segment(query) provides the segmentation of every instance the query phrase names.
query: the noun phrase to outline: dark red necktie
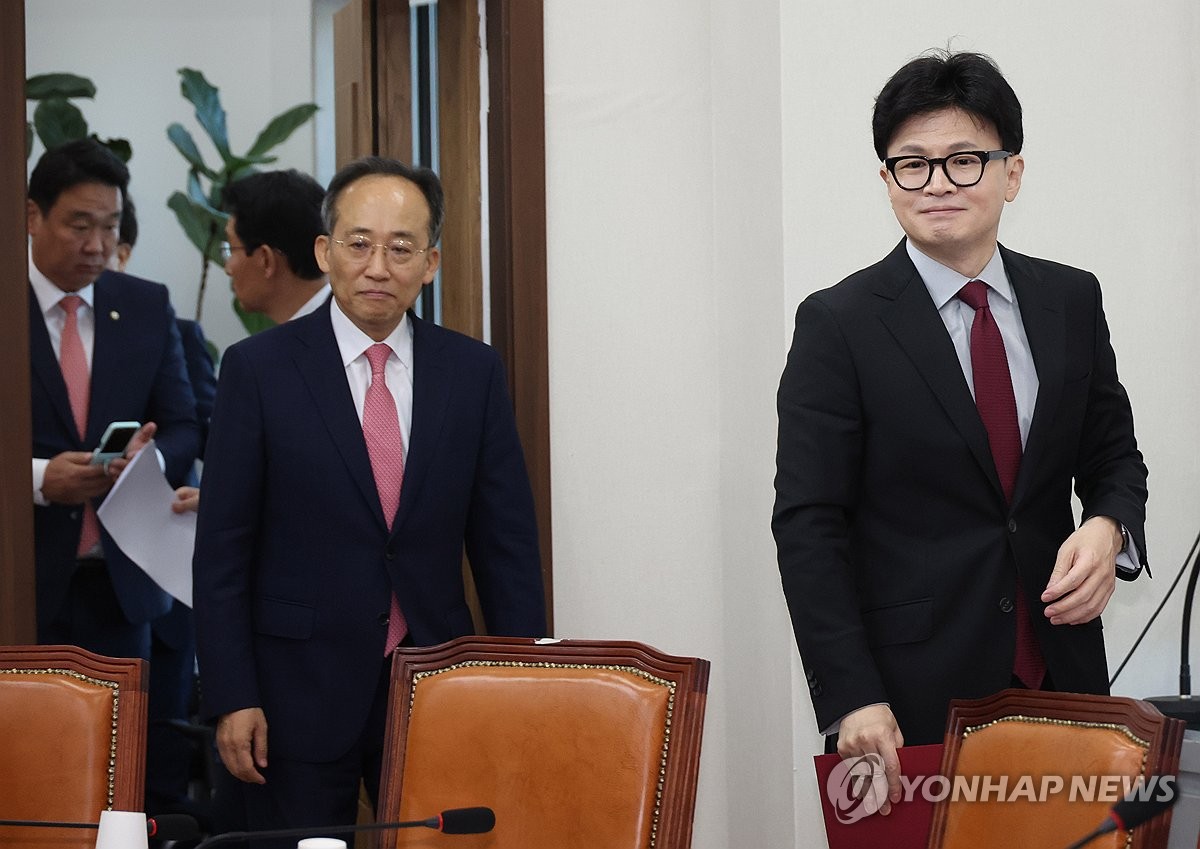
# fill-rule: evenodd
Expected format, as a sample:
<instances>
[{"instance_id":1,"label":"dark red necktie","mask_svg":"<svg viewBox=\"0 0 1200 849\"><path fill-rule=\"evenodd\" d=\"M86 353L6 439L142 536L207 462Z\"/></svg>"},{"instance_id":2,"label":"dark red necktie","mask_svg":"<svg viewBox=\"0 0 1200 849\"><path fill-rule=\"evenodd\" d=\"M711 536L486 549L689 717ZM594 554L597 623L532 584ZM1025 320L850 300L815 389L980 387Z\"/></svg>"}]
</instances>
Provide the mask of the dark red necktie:
<instances>
[{"instance_id":1,"label":"dark red necktie","mask_svg":"<svg viewBox=\"0 0 1200 849\"><path fill-rule=\"evenodd\" d=\"M976 310L969 338L976 406L988 435L990 449L1006 501L1011 502L1022 454L1021 438L1014 393L1002 336L988 304L988 289L984 281L974 280L967 283L956 296ZM1018 575L1015 611L1017 617L1016 640L1013 673L1028 687L1039 690L1045 677L1045 663L1033 627L1023 589Z\"/></svg>"}]
</instances>

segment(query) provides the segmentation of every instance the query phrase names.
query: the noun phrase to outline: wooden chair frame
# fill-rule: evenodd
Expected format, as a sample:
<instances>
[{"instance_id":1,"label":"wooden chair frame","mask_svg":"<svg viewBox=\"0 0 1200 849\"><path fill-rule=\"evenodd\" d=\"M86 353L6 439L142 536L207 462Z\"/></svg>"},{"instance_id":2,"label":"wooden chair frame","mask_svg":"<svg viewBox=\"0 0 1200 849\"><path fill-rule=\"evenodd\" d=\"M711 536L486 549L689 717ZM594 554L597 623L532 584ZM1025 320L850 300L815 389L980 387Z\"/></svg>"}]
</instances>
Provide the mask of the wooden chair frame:
<instances>
[{"instance_id":1,"label":"wooden chair frame","mask_svg":"<svg viewBox=\"0 0 1200 849\"><path fill-rule=\"evenodd\" d=\"M75 646L51 645L47 646L0 646L0 687L29 680L31 676L58 676L73 684L84 684L111 691L111 739L107 761L98 764L81 762L77 767L81 771L90 768L102 771L101 780L107 783L106 810L141 811L143 806L148 698L148 664L142 659L108 658ZM99 811L81 811L70 818L38 816L36 811L6 809L5 800L0 799L0 818L84 822L99 822ZM86 845L91 846L95 839L95 833L83 831L81 835ZM65 834L62 841L53 845L73 845L78 841ZM0 843L19 837L8 829ZM55 758L69 757L70 753L52 752Z\"/></svg>"},{"instance_id":2,"label":"wooden chair frame","mask_svg":"<svg viewBox=\"0 0 1200 849\"><path fill-rule=\"evenodd\" d=\"M575 640L543 641L522 638L466 637L436 647L397 650L393 666L388 724L378 817L383 822L400 818L406 758L406 748L414 699L421 693L422 681L443 672L471 666L527 667L535 673L549 667L617 671L668 687L670 692L656 798L647 849L686 849L690 847L709 668L705 659L670 656L637 642L619 641L608 642ZM386 833L381 846L408 845L414 835L400 836ZM537 766L530 764L513 764L514 775ZM497 832L489 837L499 839L503 816L498 812ZM488 804L490 800L480 799L467 804ZM502 845L485 840L480 846Z\"/></svg>"},{"instance_id":3,"label":"wooden chair frame","mask_svg":"<svg viewBox=\"0 0 1200 849\"><path fill-rule=\"evenodd\" d=\"M976 700L955 700L951 704L945 737L941 774L953 780L965 737L999 722L1028 720L1035 724L1110 728L1119 730L1144 745L1141 776L1177 776L1185 723L1164 716L1150 704L1133 698L1007 689L992 696ZM1122 844L1132 849L1159 849L1166 846L1170 823L1170 811L1131 831ZM936 802L928 846L932 849L943 849L951 800L946 798ZM1047 845L1056 845L1052 837Z\"/></svg>"}]
</instances>

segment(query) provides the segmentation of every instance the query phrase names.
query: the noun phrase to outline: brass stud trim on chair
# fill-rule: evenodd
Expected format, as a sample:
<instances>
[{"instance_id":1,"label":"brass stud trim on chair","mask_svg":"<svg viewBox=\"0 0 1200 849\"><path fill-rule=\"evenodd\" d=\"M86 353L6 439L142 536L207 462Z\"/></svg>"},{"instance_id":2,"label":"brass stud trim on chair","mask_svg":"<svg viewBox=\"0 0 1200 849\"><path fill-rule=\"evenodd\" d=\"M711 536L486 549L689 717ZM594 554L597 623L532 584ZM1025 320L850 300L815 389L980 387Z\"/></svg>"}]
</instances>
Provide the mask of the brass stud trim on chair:
<instances>
[{"instance_id":1,"label":"brass stud trim on chair","mask_svg":"<svg viewBox=\"0 0 1200 849\"><path fill-rule=\"evenodd\" d=\"M468 660L438 669L415 672L409 700L409 712L411 716L417 692L417 684L421 679L464 668L479 667L538 668L571 669L616 671L635 676L667 689L668 694L663 731L663 743L655 795L654 808L650 825L650 835L648 849L655 849L656 845L671 738L671 725L675 703L676 683L653 675L635 667L622 665L510 661Z\"/></svg>"},{"instance_id":2,"label":"brass stud trim on chair","mask_svg":"<svg viewBox=\"0 0 1200 849\"><path fill-rule=\"evenodd\" d=\"M112 709L110 731L109 760L107 771L107 793L106 810L112 810L114 801L116 764L118 735L117 736L120 699L120 687L116 682L99 679L68 669L44 668L35 669L17 668L0 669L0 675L8 674L15 675L62 675L95 686L105 687L112 690Z\"/></svg>"},{"instance_id":3,"label":"brass stud trim on chair","mask_svg":"<svg viewBox=\"0 0 1200 849\"><path fill-rule=\"evenodd\" d=\"M1001 717L979 726L968 726L963 733L964 738L977 731L1005 722L1026 722L1036 724L1106 729L1119 732L1143 749L1148 750L1150 746L1149 742L1135 735L1124 725L1116 723L1105 723L1060 719L1045 717L1032 717L1017 714L1009 716Z\"/></svg>"}]
</instances>

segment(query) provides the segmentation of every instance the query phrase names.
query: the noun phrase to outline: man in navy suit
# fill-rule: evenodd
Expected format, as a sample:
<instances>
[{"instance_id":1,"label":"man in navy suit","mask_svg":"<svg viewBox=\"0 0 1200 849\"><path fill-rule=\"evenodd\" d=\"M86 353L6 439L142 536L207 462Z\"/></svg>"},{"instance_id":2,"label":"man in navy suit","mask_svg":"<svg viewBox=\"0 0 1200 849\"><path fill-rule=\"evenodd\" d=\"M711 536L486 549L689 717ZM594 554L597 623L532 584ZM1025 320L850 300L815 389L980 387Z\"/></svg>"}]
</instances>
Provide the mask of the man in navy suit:
<instances>
[{"instance_id":1,"label":"man in navy suit","mask_svg":"<svg viewBox=\"0 0 1200 849\"><path fill-rule=\"evenodd\" d=\"M900 798L897 746L941 741L949 700L984 696L1009 686L1107 693L1108 680L1100 617L1120 577L1132 580L1145 562L1144 525L1147 472L1135 443L1130 403L1118 377L1097 280L1091 273L1012 252L997 242L1001 212L1018 194L1023 174L1021 104L989 58L965 53L925 55L897 71L876 100L873 128L881 175L905 238L884 260L805 300L797 310L794 340L778 392L779 437L773 526L784 587L819 726L836 739L842 757L877 754L886 766L891 803ZM1071 510L1072 485L1083 506L1078 527Z\"/></svg>"},{"instance_id":2,"label":"man in navy suit","mask_svg":"<svg viewBox=\"0 0 1200 849\"><path fill-rule=\"evenodd\" d=\"M38 642L76 644L107 655L150 657L150 621L168 610L171 598L123 554L95 522L93 512L127 461L123 457L106 466L89 462L108 422L132 419L146 423L129 446L127 458L153 437L168 479L179 482L190 468L200 448L194 398L187 379L179 334L165 286L104 269L116 245L129 171L111 152L93 140L79 140L44 153L29 180L27 220L30 243L30 343ZM70 362L79 362L82 375L70 391L60 359L65 338Z\"/></svg>"},{"instance_id":3,"label":"man in navy suit","mask_svg":"<svg viewBox=\"0 0 1200 849\"><path fill-rule=\"evenodd\" d=\"M323 207L328 234L316 239L316 257L332 283L333 298L312 313L242 341L225 352L210 430L194 560L198 653L206 712L218 718L217 738L222 760L243 783L250 826L256 829L354 822L360 778L374 800L378 791L392 644L431 645L476 631L464 594L462 556L465 545L488 633L533 636L545 631L544 600L532 497L499 356L488 346L416 318L408 310L437 271L444 199L436 174L373 156L348 165L333 178ZM379 403L388 407L397 456L389 463L378 462Z\"/></svg>"}]
</instances>

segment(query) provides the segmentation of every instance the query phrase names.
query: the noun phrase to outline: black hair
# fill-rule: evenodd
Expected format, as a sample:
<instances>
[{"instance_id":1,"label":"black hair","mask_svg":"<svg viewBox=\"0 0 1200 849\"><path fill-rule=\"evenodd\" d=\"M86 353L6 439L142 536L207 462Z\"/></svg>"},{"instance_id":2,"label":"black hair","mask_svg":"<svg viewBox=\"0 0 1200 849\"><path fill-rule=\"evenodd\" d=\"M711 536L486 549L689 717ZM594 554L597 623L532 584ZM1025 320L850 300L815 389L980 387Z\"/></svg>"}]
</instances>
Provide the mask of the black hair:
<instances>
[{"instance_id":1,"label":"black hair","mask_svg":"<svg viewBox=\"0 0 1200 849\"><path fill-rule=\"evenodd\" d=\"M48 215L62 193L78 185L89 183L97 183L117 188L124 203L130 174L124 163L104 145L90 137L69 142L44 152L30 175L27 197L35 203L44 215Z\"/></svg>"},{"instance_id":2,"label":"black hair","mask_svg":"<svg viewBox=\"0 0 1200 849\"><path fill-rule=\"evenodd\" d=\"M131 248L135 246L138 236L138 224L135 205L130 196L125 196L118 236L118 244L128 244Z\"/></svg>"},{"instance_id":3,"label":"black hair","mask_svg":"<svg viewBox=\"0 0 1200 849\"><path fill-rule=\"evenodd\" d=\"M340 169L331 180L327 190L322 211L327 232L332 234L337 220L336 204L342 192L353 183L366 177L377 175L398 176L410 181L420 189L428 205L430 214L429 227L429 245L435 245L440 238L445 214L444 196L442 186L436 173L427 168L410 166L397 160L374 156L367 156L354 161Z\"/></svg>"},{"instance_id":4,"label":"black hair","mask_svg":"<svg viewBox=\"0 0 1200 849\"><path fill-rule=\"evenodd\" d=\"M998 133L1003 149L1015 154L1021 151L1023 144L1022 112L1019 100L993 60L984 54L938 50L927 53L903 66L890 78L876 98L872 122L874 148L881 162L887 155L887 149L897 129L911 117L946 109L960 109L992 125Z\"/></svg>"},{"instance_id":5,"label":"black hair","mask_svg":"<svg viewBox=\"0 0 1200 849\"><path fill-rule=\"evenodd\" d=\"M324 191L313 178L294 169L256 173L237 180L225 187L222 199L223 209L234 217L234 230L248 252L252 252L264 244L282 254L287 260L293 272L302 279L315 280L324 275L315 259L314 244L317 237L325 232L321 216L321 207Z\"/></svg>"}]
</instances>

